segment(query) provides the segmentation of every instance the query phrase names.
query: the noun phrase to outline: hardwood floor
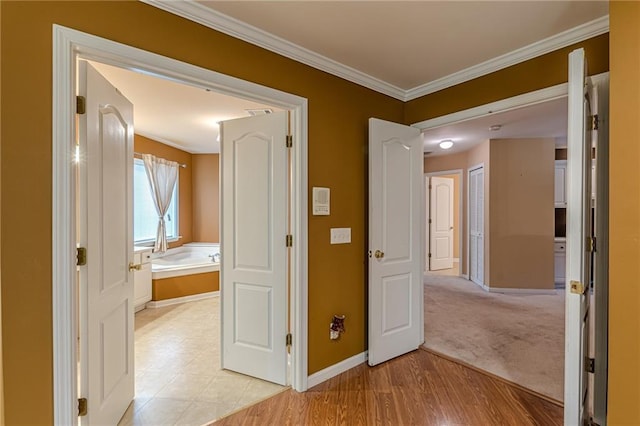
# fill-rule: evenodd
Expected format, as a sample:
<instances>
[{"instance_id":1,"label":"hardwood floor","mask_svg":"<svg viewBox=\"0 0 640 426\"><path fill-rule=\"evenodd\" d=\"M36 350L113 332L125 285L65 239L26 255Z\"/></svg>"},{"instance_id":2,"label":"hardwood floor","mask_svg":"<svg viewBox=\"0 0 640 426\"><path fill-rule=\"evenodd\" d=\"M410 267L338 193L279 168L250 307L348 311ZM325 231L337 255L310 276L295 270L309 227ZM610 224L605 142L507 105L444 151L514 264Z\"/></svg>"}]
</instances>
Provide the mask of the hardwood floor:
<instances>
[{"instance_id":1,"label":"hardwood floor","mask_svg":"<svg viewBox=\"0 0 640 426\"><path fill-rule=\"evenodd\" d=\"M373 368L363 364L310 389L303 394L288 390L248 408L217 421L214 425L439 425L466 425L470 426L501 425L563 425L563 411L562 407L496 378L486 375L422 349L410 353Z\"/></svg>"}]
</instances>

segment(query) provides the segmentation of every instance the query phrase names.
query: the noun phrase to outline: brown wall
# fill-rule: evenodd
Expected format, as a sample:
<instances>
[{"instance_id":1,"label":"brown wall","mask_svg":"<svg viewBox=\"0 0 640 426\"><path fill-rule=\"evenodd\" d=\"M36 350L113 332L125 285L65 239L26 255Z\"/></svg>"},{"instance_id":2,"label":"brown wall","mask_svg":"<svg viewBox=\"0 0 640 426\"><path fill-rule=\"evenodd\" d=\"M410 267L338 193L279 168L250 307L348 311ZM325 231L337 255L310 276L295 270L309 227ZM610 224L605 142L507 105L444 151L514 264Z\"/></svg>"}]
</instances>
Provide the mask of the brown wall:
<instances>
[{"instance_id":1,"label":"brown wall","mask_svg":"<svg viewBox=\"0 0 640 426\"><path fill-rule=\"evenodd\" d=\"M308 225L309 375L366 350L365 283L367 164L367 119L373 117L399 122L403 120L403 103L399 101L220 33L140 2L63 2L40 2L0 2L2 113L2 155L0 167L2 175L1 258L3 350L6 422L12 425L48 425L52 423L52 266L51 262L52 114L52 24L59 24L239 78L248 80L307 98L309 103L308 185L332 187L332 211L330 216L310 216ZM334 314L345 314L347 331L338 342L329 340L328 325ZM352 227L352 244L329 245L330 227Z\"/></svg>"},{"instance_id":2,"label":"brown wall","mask_svg":"<svg viewBox=\"0 0 640 426\"><path fill-rule=\"evenodd\" d=\"M640 268L638 260L640 256L640 119L640 2L610 2L611 55L610 90L610 212L609 312L608 425L640 425L640 284Z\"/></svg>"},{"instance_id":3,"label":"brown wall","mask_svg":"<svg viewBox=\"0 0 640 426\"><path fill-rule=\"evenodd\" d=\"M145 137L140 135L136 134L134 140L134 151L138 153L145 153L152 154L158 157L177 162L181 164L186 164L187 168L179 167L179 191L178 195L179 203L179 231L181 238L179 241L169 243L170 248L177 247L193 241L192 232L192 154Z\"/></svg>"},{"instance_id":4,"label":"brown wall","mask_svg":"<svg viewBox=\"0 0 640 426\"><path fill-rule=\"evenodd\" d=\"M502 139L490 141L490 197L485 198L490 202L490 272L491 288L554 289L554 173L555 145L554 139Z\"/></svg>"},{"instance_id":5,"label":"brown wall","mask_svg":"<svg viewBox=\"0 0 640 426\"><path fill-rule=\"evenodd\" d=\"M192 158L193 170L192 174L193 184L193 240L199 242L219 242L219 154L193 154Z\"/></svg>"}]
</instances>

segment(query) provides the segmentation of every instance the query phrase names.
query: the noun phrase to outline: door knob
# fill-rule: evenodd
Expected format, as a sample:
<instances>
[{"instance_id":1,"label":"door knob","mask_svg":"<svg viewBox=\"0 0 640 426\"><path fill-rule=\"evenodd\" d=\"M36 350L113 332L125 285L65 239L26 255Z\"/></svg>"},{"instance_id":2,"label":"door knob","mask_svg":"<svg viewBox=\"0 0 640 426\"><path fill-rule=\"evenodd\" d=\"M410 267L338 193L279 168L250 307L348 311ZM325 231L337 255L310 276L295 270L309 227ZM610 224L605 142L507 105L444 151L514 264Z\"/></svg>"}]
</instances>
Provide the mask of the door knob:
<instances>
[{"instance_id":1,"label":"door knob","mask_svg":"<svg viewBox=\"0 0 640 426\"><path fill-rule=\"evenodd\" d=\"M374 254L374 256L377 260L378 259L384 258L384 252L380 251L381 250L376 250Z\"/></svg>"},{"instance_id":2,"label":"door knob","mask_svg":"<svg viewBox=\"0 0 640 426\"><path fill-rule=\"evenodd\" d=\"M142 266L141 264L135 264L132 262L130 262L129 265L129 271L140 270L141 270Z\"/></svg>"}]
</instances>

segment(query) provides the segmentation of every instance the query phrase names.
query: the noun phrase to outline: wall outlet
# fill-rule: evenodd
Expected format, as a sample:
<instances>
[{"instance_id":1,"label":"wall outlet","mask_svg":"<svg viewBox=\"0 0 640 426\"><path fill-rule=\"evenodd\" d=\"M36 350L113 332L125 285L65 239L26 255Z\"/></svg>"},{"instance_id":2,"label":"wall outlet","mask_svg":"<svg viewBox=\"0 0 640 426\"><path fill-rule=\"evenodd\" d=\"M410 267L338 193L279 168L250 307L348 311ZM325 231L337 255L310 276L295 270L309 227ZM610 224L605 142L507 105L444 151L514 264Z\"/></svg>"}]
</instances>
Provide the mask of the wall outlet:
<instances>
[{"instance_id":1,"label":"wall outlet","mask_svg":"<svg viewBox=\"0 0 640 426\"><path fill-rule=\"evenodd\" d=\"M331 228L331 235L330 244L342 244L351 243L351 228Z\"/></svg>"}]
</instances>

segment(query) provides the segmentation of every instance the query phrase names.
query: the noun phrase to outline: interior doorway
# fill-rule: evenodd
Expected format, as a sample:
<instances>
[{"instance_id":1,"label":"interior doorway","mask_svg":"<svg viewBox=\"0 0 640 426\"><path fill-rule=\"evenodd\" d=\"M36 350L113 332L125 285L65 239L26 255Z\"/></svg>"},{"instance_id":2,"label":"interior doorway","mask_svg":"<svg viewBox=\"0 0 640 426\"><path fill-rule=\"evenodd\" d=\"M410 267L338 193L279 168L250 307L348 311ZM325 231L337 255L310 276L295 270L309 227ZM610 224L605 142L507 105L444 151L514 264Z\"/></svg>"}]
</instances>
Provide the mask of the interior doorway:
<instances>
[{"instance_id":1,"label":"interior doorway","mask_svg":"<svg viewBox=\"0 0 640 426\"><path fill-rule=\"evenodd\" d=\"M306 271L306 99L206 70L56 25L54 52L54 102L61 108L54 108L54 198L61 201L55 205L53 215L56 219L53 235L54 245L60 250L54 250L54 295L53 300L54 326L54 415L56 424L78 424L78 419L74 401L77 397L75 335L78 325L75 290L76 286L75 267L70 255L75 249L75 178L70 153L74 151L68 142L75 139L75 62L77 58L91 59L126 68L134 68L151 74L163 76L205 89L221 91L229 94L272 104L291 111L294 130L293 139L297 142L291 151L292 169L290 214L292 219L291 228L298 243L291 252L291 331L297 338L290 352L291 383L295 390L306 391L306 279L302 279Z\"/></svg>"},{"instance_id":2,"label":"interior doorway","mask_svg":"<svg viewBox=\"0 0 640 426\"><path fill-rule=\"evenodd\" d=\"M464 235L462 223L463 189L463 169L441 171L425 173L425 200L426 224L425 271L445 275L459 276L462 272L460 267L461 251L463 246L462 241Z\"/></svg>"}]
</instances>

